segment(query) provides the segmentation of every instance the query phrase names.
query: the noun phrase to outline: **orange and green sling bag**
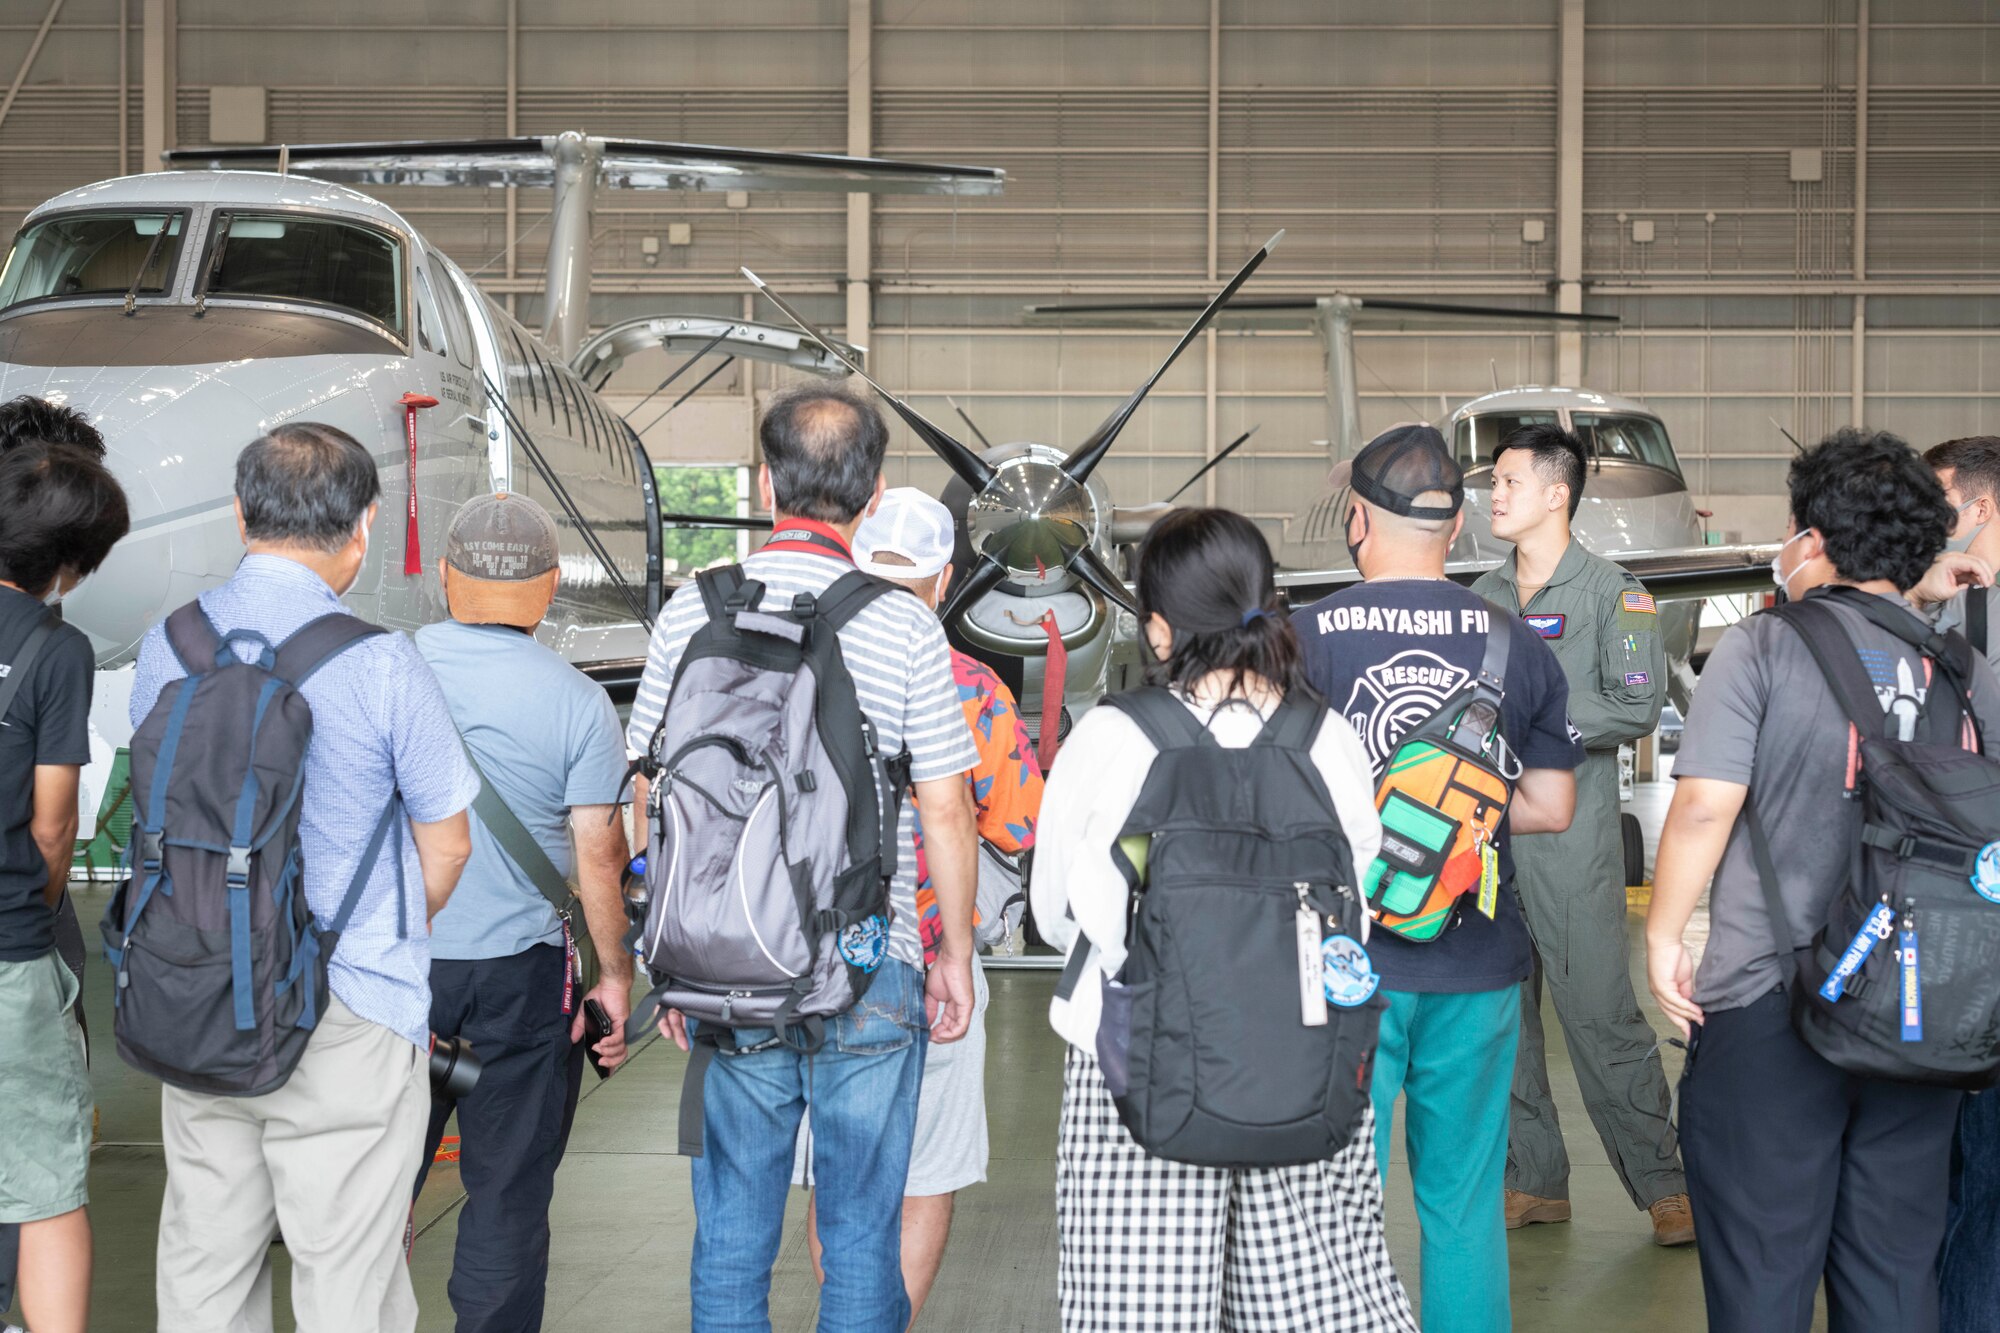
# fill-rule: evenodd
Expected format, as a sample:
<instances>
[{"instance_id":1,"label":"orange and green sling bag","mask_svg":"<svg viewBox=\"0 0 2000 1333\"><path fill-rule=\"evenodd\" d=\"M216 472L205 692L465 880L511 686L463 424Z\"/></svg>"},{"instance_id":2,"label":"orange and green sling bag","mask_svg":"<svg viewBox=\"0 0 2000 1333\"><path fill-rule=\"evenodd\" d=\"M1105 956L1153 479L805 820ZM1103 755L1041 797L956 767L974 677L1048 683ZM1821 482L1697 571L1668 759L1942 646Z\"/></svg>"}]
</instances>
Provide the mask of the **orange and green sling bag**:
<instances>
[{"instance_id":1,"label":"orange and green sling bag","mask_svg":"<svg viewBox=\"0 0 2000 1333\"><path fill-rule=\"evenodd\" d=\"M1508 769L1519 770L1500 731L1501 703L1510 642L1509 616L1489 606L1489 632L1479 675L1455 691L1435 712L1404 735L1389 756L1377 785L1377 804L1382 823L1381 849L1362 878L1366 900L1377 924L1415 943L1435 940L1453 925L1466 897L1475 897L1481 910L1491 917L1498 888L1497 856L1492 843L1512 795Z\"/></svg>"}]
</instances>

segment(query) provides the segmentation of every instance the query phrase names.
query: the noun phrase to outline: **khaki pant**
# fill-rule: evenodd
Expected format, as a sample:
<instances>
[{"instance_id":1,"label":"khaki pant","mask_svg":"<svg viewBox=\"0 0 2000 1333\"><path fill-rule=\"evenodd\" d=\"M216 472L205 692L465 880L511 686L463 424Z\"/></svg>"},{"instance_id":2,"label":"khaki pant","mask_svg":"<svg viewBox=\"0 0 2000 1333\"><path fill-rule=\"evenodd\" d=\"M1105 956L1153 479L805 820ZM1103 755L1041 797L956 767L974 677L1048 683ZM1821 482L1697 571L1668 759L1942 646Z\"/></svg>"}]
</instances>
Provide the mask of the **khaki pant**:
<instances>
[{"instance_id":1,"label":"khaki pant","mask_svg":"<svg viewBox=\"0 0 2000 1333\"><path fill-rule=\"evenodd\" d=\"M163 1089L162 1116L168 1178L158 1243L157 1296L160 1333L272 1333L269 1245L280 1231L293 1265L292 1300L298 1333L411 1333L418 1312L402 1249L430 1105L426 1064L412 1044L333 999L287 1084L264 1097L234 1098Z\"/></svg>"}]
</instances>

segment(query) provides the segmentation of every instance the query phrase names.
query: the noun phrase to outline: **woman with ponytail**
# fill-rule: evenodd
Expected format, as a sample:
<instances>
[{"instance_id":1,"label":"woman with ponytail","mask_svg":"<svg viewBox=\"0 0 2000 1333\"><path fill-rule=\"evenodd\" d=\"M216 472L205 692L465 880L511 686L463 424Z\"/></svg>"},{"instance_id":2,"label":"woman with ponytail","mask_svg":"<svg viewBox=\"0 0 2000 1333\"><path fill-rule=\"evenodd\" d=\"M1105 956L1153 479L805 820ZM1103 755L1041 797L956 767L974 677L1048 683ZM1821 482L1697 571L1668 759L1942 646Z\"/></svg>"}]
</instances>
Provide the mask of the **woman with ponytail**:
<instances>
[{"instance_id":1,"label":"woman with ponytail","mask_svg":"<svg viewBox=\"0 0 2000 1333\"><path fill-rule=\"evenodd\" d=\"M1058 1147L1059 1297L1065 1333L1135 1330L1207 1333L1220 1329L1407 1330L1417 1327L1386 1248L1371 1110L1359 1104L1342 1148L1304 1164L1242 1167L1197 1165L1149 1153L1125 1126L1097 1055L1105 991L1118 991L1135 901L1119 841L1160 750L1122 705L1095 707L1080 719L1048 778L1030 895L1042 937L1071 955L1050 1016L1068 1045ZM1287 700L1310 706L1297 735L1325 789L1312 795L1357 867L1372 862L1381 839L1370 766L1356 733L1307 686L1298 642L1278 596L1270 547L1250 520L1224 509L1191 509L1172 512L1154 527L1139 553L1138 594L1149 686L1163 687L1218 747L1241 750L1257 739ZM1299 1001L1293 998L1270 1013L1272 1026L1301 1024ZM1215 976L1218 991L1244 987L1241 977ZM1163 701L1158 708L1185 729L1187 723Z\"/></svg>"}]
</instances>

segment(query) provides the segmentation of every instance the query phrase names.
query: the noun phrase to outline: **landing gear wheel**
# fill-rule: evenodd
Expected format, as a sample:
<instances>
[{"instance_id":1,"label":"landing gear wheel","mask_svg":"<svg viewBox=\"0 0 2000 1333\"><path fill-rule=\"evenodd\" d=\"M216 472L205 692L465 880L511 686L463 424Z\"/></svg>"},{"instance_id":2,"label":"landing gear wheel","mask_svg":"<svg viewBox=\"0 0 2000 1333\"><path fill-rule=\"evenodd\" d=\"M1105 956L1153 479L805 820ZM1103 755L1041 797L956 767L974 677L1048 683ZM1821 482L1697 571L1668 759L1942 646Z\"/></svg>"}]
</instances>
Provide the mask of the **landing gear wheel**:
<instances>
[{"instance_id":1,"label":"landing gear wheel","mask_svg":"<svg viewBox=\"0 0 2000 1333\"><path fill-rule=\"evenodd\" d=\"M1628 887L1646 883L1645 852L1643 836L1640 824L1636 816L1628 812L1620 812L1620 825L1624 871L1624 882Z\"/></svg>"}]
</instances>

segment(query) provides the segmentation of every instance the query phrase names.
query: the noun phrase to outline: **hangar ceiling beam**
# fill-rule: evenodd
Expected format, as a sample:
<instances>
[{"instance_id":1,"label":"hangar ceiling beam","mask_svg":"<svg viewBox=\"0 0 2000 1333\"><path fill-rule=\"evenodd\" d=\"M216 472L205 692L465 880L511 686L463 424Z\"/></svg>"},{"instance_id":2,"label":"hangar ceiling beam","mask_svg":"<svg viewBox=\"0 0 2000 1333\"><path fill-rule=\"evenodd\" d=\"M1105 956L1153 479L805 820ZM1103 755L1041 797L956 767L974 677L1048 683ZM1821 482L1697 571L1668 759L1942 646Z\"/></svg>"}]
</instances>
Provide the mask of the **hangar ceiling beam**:
<instances>
[{"instance_id":1,"label":"hangar ceiling beam","mask_svg":"<svg viewBox=\"0 0 2000 1333\"><path fill-rule=\"evenodd\" d=\"M1564 313L1582 312L1585 33L1584 26L1584 0L1557 0L1560 7L1558 35L1557 311ZM1556 383L1575 387L1583 382L1582 354L1583 336L1580 329L1563 329L1556 334L1557 350Z\"/></svg>"},{"instance_id":2,"label":"hangar ceiling beam","mask_svg":"<svg viewBox=\"0 0 2000 1333\"><path fill-rule=\"evenodd\" d=\"M858 157L873 156L873 70L872 66L873 0L848 0L847 154ZM866 348L872 341L872 225L870 196L864 193L848 193L845 267L846 320L845 337L848 344Z\"/></svg>"}]
</instances>

